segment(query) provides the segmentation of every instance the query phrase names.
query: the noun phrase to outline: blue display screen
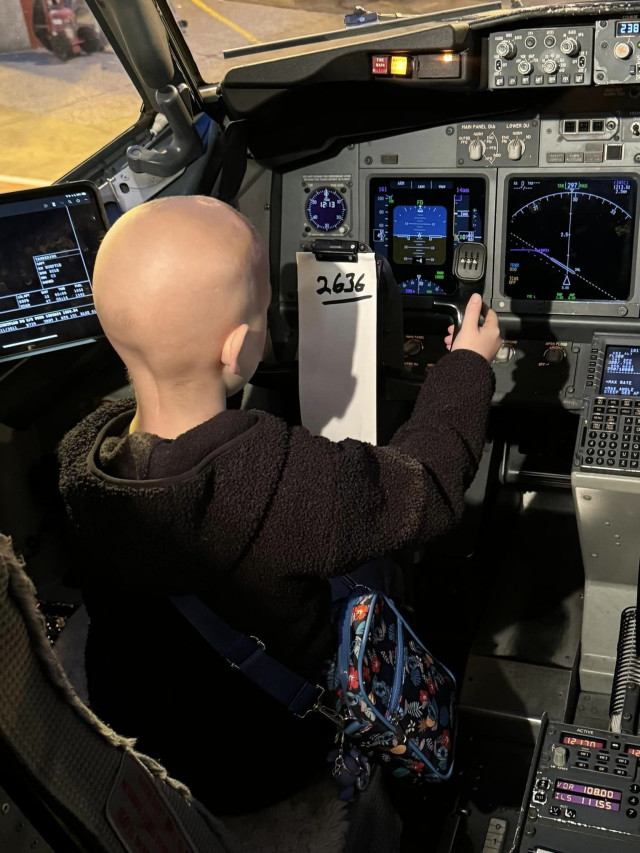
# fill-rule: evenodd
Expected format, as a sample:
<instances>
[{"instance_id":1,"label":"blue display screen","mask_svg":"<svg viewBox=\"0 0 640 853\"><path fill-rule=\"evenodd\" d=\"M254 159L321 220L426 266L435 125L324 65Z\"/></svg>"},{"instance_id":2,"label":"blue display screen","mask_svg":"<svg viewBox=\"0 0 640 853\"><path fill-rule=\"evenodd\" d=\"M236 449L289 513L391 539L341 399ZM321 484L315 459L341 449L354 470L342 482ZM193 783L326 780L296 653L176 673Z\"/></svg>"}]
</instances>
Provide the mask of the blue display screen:
<instances>
[{"instance_id":1,"label":"blue display screen","mask_svg":"<svg viewBox=\"0 0 640 853\"><path fill-rule=\"evenodd\" d=\"M616 22L616 36L640 35L640 21L635 21L620 21Z\"/></svg>"}]
</instances>

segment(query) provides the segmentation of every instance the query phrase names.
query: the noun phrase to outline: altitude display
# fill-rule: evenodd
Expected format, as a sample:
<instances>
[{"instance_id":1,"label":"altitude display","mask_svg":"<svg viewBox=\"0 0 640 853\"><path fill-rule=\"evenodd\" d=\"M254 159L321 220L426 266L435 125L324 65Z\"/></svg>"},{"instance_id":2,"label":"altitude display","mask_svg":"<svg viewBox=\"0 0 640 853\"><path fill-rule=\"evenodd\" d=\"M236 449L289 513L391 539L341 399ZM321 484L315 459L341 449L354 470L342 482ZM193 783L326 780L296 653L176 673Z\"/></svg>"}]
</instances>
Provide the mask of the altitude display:
<instances>
[{"instance_id":1,"label":"altitude display","mask_svg":"<svg viewBox=\"0 0 640 853\"><path fill-rule=\"evenodd\" d=\"M607 346L605 353L605 360L600 389L600 394L619 396L640 396L640 347L626 346Z\"/></svg>"},{"instance_id":2,"label":"altitude display","mask_svg":"<svg viewBox=\"0 0 640 853\"><path fill-rule=\"evenodd\" d=\"M611 177L511 178L508 186L506 249L504 287L505 296L515 299L565 302L578 301L626 301L630 296L637 186L633 178Z\"/></svg>"},{"instance_id":3,"label":"altitude display","mask_svg":"<svg viewBox=\"0 0 640 853\"><path fill-rule=\"evenodd\" d=\"M480 178L459 179L389 178L373 178L370 185L371 241L372 249L387 258L402 293L409 295L454 294L458 284L452 273L453 253L456 246L463 241L482 241L484 236L485 182Z\"/></svg>"}]
</instances>

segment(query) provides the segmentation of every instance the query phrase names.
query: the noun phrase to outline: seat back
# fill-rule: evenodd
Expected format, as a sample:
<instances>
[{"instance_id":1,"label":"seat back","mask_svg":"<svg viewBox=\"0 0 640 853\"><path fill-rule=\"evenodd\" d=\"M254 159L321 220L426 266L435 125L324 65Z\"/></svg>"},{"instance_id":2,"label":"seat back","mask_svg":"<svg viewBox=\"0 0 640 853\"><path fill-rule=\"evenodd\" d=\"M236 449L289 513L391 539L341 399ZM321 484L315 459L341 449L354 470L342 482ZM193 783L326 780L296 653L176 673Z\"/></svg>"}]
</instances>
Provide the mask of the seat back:
<instances>
[{"instance_id":1,"label":"seat back","mask_svg":"<svg viewBox=\"0 0 640 853\"><path fill-rule=\"evenodd\" d=\"M135 750L133 742L118 735L104 724L79 700L49 645L42 616L37 612L34 588L12 548L10 539L0 534L0 785L54 851L93 853L132 853L141 849L154 853L169 850L179 853L238 853L239 847L223 825L193 799L186 787L168 776L163 766Z\"/></svg>"}]
</instances>

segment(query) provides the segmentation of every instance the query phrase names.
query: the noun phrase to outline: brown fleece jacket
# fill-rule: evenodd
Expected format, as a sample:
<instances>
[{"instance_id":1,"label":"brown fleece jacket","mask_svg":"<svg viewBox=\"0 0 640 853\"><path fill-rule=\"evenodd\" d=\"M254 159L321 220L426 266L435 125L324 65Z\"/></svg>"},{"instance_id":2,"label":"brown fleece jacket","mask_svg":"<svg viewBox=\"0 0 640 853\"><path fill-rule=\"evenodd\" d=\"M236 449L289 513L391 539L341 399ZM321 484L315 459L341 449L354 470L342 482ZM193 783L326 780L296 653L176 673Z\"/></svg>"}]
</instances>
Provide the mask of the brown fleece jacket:
<instances>
[{"instance_id":1,"label":"brown fleece jacket","mask_svg":"<svg viewBox=\"0 0 640 853\"><path fill-rule=\"evenodd\" d=\"M189 763L184 738L193 738L192 748L202 756L204 730L215 730L222 695L239 692L226 664L212 668L210 653L165 602L168 594L195 593L235 628L262 638L271 654L308 677L315 678L331 646L331 599L328 579L409 544L423 542L450 531L464 512L464 493L476 471L484 443L494 382L492 370L484 359L471 351L454 351L430 370L410 418L385 448L350 440L334 443L259 411L226 411L171 441L126 431L134 411L132 400L105 404L65 436L59 448L60 485L84 558L83 589L91 621L87 657L90 697L95 711L125 735L140 736L139 747L160 759L209 803L208 779ZM242 724L237 706L232 715L233 727L250 726L263 697L253 696ZM227 756L224 731L215 741L215 755ZM171 743L170 731L178 725L182 734ZM253 766L252 757L245 755L240 764ZM250 783L243 777L241 788L245 795ZM220 806L221 789L216 788L215 805ZM275 710L268 725L276 732ZM289 720L283 728L292 737ZM213 699L208 688L218 687Z\"/></svg>"},{"instance_id":2,"label":"brown fleece jacket","mask_svg":"<svg viewBox=\"0 0 640 853\"><path fill-rule=\"evenodd\" d=\"M64 437L59 449L61 490L79 537L91 561L84 582L89 588L152 596L192 592L202 596L228 622L267 641L273 654L305 673L317 664L327 634L321 627L328 614L328 589L325 580L408 544L427 541L450 530L463 514L464 492L475 473L482 452L493 385L493 373L484 359L469 351L457 351L443 358L429 373L409 421L398 430L386 448L349 440L333 443L263 412L227 411L171 441L144 434L123 435L133 415L132 401L105 404Z\"/></svg>"}]
</instances>

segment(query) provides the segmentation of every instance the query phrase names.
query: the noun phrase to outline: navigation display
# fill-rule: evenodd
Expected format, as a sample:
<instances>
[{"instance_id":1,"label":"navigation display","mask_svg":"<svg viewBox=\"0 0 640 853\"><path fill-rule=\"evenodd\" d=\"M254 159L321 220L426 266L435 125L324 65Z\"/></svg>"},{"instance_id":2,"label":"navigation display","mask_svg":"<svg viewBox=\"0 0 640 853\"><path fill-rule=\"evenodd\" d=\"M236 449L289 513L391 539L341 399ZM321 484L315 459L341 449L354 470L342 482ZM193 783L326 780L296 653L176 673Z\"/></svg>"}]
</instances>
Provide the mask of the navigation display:
<instances>
[{"instance_id":1,"label":"navigation display","mask_svg":"<svg viewBox=\"0 0 640 853\"><path fill-rule=\"evenodd\" d=\"M93 304L91 280L96 253L108 226L105 213L95 186L86 182L75 182L57 186L0 195L0 361L11 359L92 339L101 332Z\"/></svg>"},{"instance_id":2,"label":"navigation display","mask_svg":"<svg viewBox=\"0 0 640 853\"><path fill-rule=\"evenodd\" d=\"M640 396L640 347L611 345L606 348L604 366L600 389L600 394L622 396Z\"/></svg>"},{"instance_id":3,"label":"navigation display","mask_svg":"<svg viewBox=\"0 0 640 853\"><path fill-rule=\"evenodd\" d=\"M637 186L635 179L621 176L595 177L559 177L511 178L508 183L506 247L504 283L504 295L513 299L565 302L580 301L626 301L630 297L636 208Z\"/></svg>"},{"instance_id":4,"label":"navigation display","mask_svg":"<svg viewBox=\"0 0 640 853\"><path fill-rule=\"evenodd\" d=\"M486 184L483 178L372 178L370 186L371 248L388 259L402 293L409 295L453 294L459 285L452 272L454 248L462 241L482 242L484 235L485 199Z\"/></svg>"}]
</instances>

